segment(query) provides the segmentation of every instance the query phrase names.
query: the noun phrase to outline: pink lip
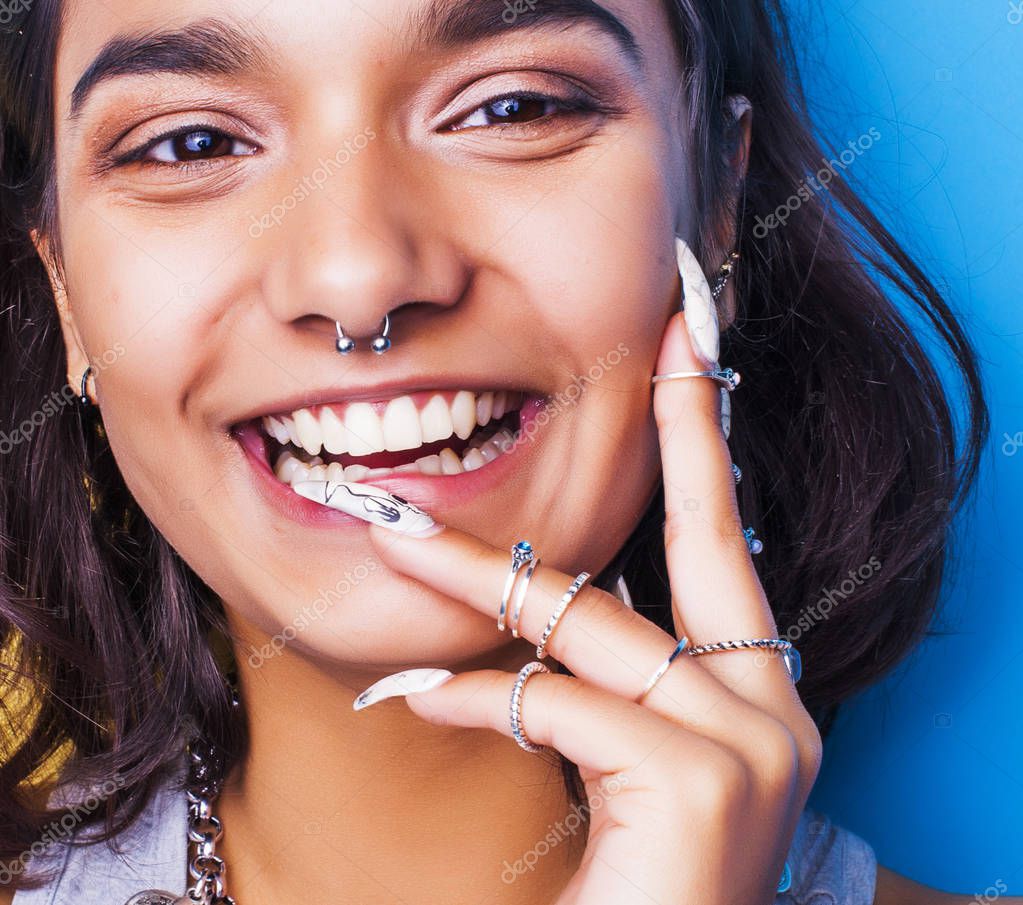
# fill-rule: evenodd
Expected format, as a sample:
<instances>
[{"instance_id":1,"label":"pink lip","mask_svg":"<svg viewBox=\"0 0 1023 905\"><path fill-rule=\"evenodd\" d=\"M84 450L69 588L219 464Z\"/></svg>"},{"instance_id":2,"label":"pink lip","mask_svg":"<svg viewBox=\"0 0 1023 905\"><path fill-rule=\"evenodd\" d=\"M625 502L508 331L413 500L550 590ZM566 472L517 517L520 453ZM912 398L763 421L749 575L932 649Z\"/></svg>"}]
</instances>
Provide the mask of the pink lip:
<instances>
[{"instance_id":1,"label":"pink lip","mask_svg":"<svg viewBox=\"0 0 1023 905\"><path fill-rule=\"evenodd\" d=\"M545 407L540 397L530 397L522 407L520 417L523 439L515 447L479 469L455 475L432 476L415 473L401 473L373 480L372 485L403 497L442 522L447 510L493 489L521 464L528 448L535 445L536 433L528 427ZM263 437L253 424L246 424L231 432L254 470L256 492L265 502L290 520L305 526L335 528L368 524L363 521L300 496L276 478L262 451Z\"/></svg>"}]
</instances>

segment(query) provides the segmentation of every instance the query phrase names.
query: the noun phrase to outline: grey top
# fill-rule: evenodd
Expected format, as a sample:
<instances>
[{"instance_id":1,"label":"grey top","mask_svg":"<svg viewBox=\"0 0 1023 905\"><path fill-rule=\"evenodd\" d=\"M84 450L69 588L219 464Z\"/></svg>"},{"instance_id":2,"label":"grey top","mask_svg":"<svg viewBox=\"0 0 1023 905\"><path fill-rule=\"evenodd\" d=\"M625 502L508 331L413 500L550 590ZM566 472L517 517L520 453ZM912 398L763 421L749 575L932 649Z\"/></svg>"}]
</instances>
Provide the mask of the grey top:
<instances>
[{"instance_id":1,"label":"grey top","mask_svg":"<svg viewBox=\"0 0 1023 905\"><path fill-rule=\"evenodd\" d=\"M39 889L16 892L12 905L124 905L131 896L145 889L159 889L180 895L185 893L188 855L186 843L187 803L180 784L184 767L162 784L136 823L115 839L123 854L117 857L105 843L73 847L56 838L36 859L43 867L56 869L55 879ZM873 905L877 864L872 846L856 835L834 824L827 816L808 807L801 815L789 853L793 881L788 892L777 895L774 905ZM80 840L87 837L81 830L74 832L74 838Z\"/></svg>"}]
</instances>

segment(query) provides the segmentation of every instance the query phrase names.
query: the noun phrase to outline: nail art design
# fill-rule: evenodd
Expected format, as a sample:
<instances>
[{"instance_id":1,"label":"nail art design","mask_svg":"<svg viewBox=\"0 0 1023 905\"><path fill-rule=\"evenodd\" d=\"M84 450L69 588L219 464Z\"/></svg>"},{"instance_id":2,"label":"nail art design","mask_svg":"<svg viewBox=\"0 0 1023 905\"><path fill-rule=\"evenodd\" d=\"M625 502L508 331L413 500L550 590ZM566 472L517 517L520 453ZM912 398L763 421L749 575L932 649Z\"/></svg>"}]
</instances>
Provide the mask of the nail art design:
<instances>
[{"instance_id":1,"label":"nail art design","mask_svg":"<svg viewBox=\"0 0 1023 905\"><path fill-rule=\"evenodd\" d=\"M396 494L389 493L372 485L353 482L309 480L297 482L291 486L295 492L308 499L400 533L424 538L442 529L430 515Z\"/></svg>"},{"instance_id":2,"label":"nail art design","mask_svg":"<svg viewBox=\"0 0 1023 905\"><path fill-rule=\"evenodd\" d=\"M424 691L438 686L454 676L451 671L441 668L417 668L403 671L383 677L359 694L353 703L353 709L358 711L386 698Z\"/></svg>"},{"instance_id":3,"label":"nail art design","mask_svg":"<svg viewBox=\"0 0 1023 905\"><path fill-rule=\"evenodd\" d=\"M708 282L696 257L683 239L676 237L676 253L679 272L683 282L683 307L685 319L691 342L697 355L709 366L716 366L719 354L719 324L717 311Z\"/></svg>"}]
</instances>

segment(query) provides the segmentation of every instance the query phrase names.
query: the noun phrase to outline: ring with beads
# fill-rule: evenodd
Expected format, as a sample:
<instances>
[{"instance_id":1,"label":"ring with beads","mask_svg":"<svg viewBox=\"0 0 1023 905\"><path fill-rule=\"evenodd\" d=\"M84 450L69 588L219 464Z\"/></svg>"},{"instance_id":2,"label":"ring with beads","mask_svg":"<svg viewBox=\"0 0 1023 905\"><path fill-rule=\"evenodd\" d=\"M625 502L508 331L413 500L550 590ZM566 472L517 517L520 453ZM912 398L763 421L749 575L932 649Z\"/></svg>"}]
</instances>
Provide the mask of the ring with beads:
<instances>
[{"instance_id":1,"label":"ring with beads","mask_svg":"<svg viewBox=\"0 0 1023 905\"><path fill-rule=\"evenodd\" d=\"M544 746L533 743L525 734L522 726L521 709L523 689L528 678L535 673L540 672L550 673L552 671L539 661L531 661L523 666L518 674L511 693L509 709L510 713L510 722L513 736L520 747L529 752L533 753L543 750Z\"/></svg>"}]
</instances>

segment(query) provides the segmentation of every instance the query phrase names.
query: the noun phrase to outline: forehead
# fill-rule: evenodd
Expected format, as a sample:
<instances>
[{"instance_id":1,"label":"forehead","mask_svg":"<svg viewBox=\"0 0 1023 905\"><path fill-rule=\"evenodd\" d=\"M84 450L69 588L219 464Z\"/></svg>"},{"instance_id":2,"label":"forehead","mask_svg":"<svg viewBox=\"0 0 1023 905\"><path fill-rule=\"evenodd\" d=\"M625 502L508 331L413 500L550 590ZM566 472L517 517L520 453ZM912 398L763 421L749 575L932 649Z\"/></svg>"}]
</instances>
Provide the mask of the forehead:
<instances>
[{"instance_id":1,"label":"forehead","mask_svg":"<svg viewBox=\"0 0 1023 905\"><path fill-rule=\"evenodd\" d=\"M673 64L674 46L663 0L462 0L373 0L371 6L357 0L291 0L286 4L268 4L263 0L180 0L172 6L156 0L67 0L57 60L56 83L58 103L66 115L76 114L95 85L117 75L156 71L223 75L257 73L268 79L306 68L323 76L365 63L379 66L400 60L421 61L433 52L470 53L475 46L503 39L558 35L567 40L581 34L600 38L649 78Z\"/></svg>"}]
</instances>

